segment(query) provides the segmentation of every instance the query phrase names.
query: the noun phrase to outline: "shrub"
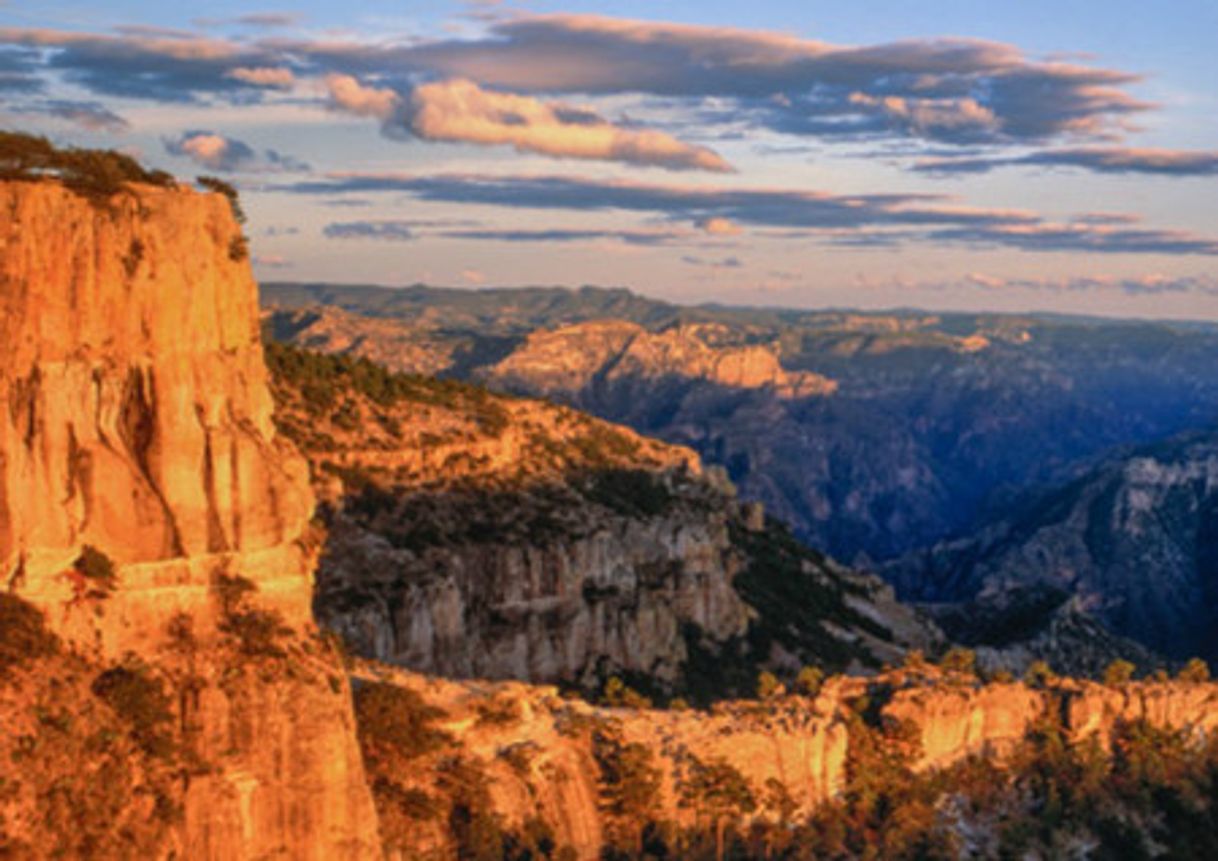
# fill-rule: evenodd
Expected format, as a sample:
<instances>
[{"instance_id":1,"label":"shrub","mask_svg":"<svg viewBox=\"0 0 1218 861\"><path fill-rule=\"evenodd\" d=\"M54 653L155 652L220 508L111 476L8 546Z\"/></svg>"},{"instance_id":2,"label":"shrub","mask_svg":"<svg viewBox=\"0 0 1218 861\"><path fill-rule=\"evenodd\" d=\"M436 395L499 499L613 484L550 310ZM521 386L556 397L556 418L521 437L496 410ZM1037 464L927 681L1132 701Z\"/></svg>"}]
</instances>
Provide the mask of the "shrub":
<instances>
[{"instance_id":1,"label":"shrub","mask_svg":"<svg viewBox=\"0 0 1218 861\"><path fill-rule=\"evenodd\" d=\"M975 674L976 668L976 653L970 649L959 647L953 647L944 654L940 662L940 668L948 672L969 675Z\"/></svg>"},{"instance_id":2,"label":"shrub","mask_svg":"<svg viewBox=\"0 0 1218 861\"><path fill-rule=\"evenodd\" d=\"M116 588L117 582L115 567L112 561L105 553L90 545L84 545L81 553L74 563L75 569L100 592L108 594Z\"/></svg>"},{"instance_id":3,"label":"shrub","mask_svg":"<svg viewBox=\"0 0 1218 861\"><path fill-rule=\"evenodd\" d=\"M247 221L239 199L239 193L233 185L217 177L204 175L196 178L196 182L207 190L221 194L228 200L234 219L239 224L243 224Z\"/></svg>"},{"instance_id":4,"label":"shrub","mask_svg":"<svg viewBox=\"0 0 1218 861\"><path fill-rule=\"evenodd\" d=\"M1024 679L1027 684L1033 688L1042 689L1051 683L1057 678L1056 674L1049 665L1048 663L1042 660L1037 660L1030 665L1025 673Z\"/></svg>"},{"instance_id":5,"label":"shrub","mask_svg":"<svg viewBox=\"0 0 1218 861\"><path fill-rule=\"evenodd\" d=\"M219 574L213 583L213 590L219 598L222 615L218 628L236 641L238 651L248 657L283 657L286 653L279 641L291 634L292 630L284 624L278 613L248 606L248 596L257 591L256 585L244 576Z\"/></svg>"},{"instance_id":6,"label":"shrub","mask_svg":"<svg viewBox=\"0 0 1218 861\"><path fill-rule=\"evenodd\" d=\"M432 722L444 716L443 711L426 703L418 693L407 688L385 683L367 683L361 685L355 692L355 707L359 736L367 755L374 759L390 754L409 760L436 750L450 741L448 734L434 727Z\"/></svg>"},{"instance_id":7,"label":"shrub","mask_svg":"<svg viewBox=\"0 0 1218 861\"><path fill-rule=\"evenodd\" d=\"M806 666L801 669L796 678L795 683L797 691L806 696L815 697L820 691L824 682L825 674L820 668L813 666Z\"/></svg>"},{"instance_id":8,"label":"shrub","mask_svg":"<svg viewBox=\"0 0 1218 861\"><path fill-rule=\"evenodd\" d=\"M134 158L115 151L55 147L45 138L17 132L0 132L0 179L27 181L57 178L70 190L97 204L104 203L130 183L136 182L171 188L175 183L174 177L162 171L146 171Z\"/></svg>"},{"instance_id":9,"label":"shrub","mask_svg":"<svg viewBox=\"0 0 1218 861\"><path fill-rule=\"evenodd\" d=\"M481 703L477 706L478 718L476 724L490 726L510 726L519 722L522 717L520 705L517 701L506 697L493 699L489 702Z\"/></svg>"},{"instance_id":10,"label":"shrub","mask_svg":"<svg viewBox=\"0 0 1218 861\"><path fill-rule=\"evenodd\" d=\"M92 692L109 705L122 720L130 725L132 739L149 755L167 758L173 754L175 746L171 732L173 716L170 707L170 698L166 695L162 681L154 677L147 668L139 664L113 667L97 676L92 685Z\"/></svg>"},{"instance_id":11,"label":"shrub","mask_svg":"<svg viewBox=\"0 0 1218 861\"><path fill-rule=\"evenodd\" d=\"M17 596L0 591L0 670L6 671L25 662L58 653L61 641L46 628L44 614L35 607Z\"/></svg>"},{"instance_id":12,"label":"shrub","mask_svg":"<svg viewBox=\"0 0 1218 861\"><path fill-rule=\"evenodd\" d=\"M1135 665L1128 661L1121 659L1116 659L1110 663L1104 671L1103 680L1104 684L1113 687L1122 685L1131 681L1136 670Z\"/></svg>"},{"instance_id":13,"label":"shrub","mask_svg":"<svg viewBox=\"0 0 1218 861\"><path fill-rule=\"evenodd\" d=\"M783 686L776 676L772 672L766 671L762 671L758 677L756 688L756 694L758 699L765 700L771 699L780 695L783 690Z\"/></svg>"},{"instance_id":14,"label":"shrub","mask_svg":"<svg viewBox=\"0 0 1218 861\"><path fill-rule=\"evenodd\" d=\"M1188 683L1204 683L1209 681L1211 676L1209 666L1203 659L1197 658L1193 658L1181 669L1178 675L1178 680Z\"/></svg>"},{"instance_id":15,"label":"shrub","mask_svg":"<svg viewBox=\"0 0 1218 861\"><path fill-rule=\"evenodd\" d=\"M228 248L228 256L231 261L236 262L241 262L247 259L249 255L248 244L247 238L243 235L236 235L230 241Z\"/></svg>"},{"instance_id":16,"label":"shrub","mask_svg":"<svg viewBox=\"0 0 1218 861\"><path fill-rule=\"evenodd\" d=\"M650 708L652 704L649 699L631 688L620 677L614 676L608 679L604 685L603 698L604 703L610 707L641 709Z\"/></svg>"}]
</instances>

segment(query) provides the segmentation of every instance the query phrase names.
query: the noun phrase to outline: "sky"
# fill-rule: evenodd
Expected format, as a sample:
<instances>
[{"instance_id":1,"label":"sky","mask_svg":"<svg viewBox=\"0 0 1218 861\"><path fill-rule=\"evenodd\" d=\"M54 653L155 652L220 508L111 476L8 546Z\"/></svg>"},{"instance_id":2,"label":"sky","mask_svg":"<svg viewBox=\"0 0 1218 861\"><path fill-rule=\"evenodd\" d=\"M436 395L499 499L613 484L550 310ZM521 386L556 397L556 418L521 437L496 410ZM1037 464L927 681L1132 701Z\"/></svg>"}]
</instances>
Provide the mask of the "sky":
<instances>
[{"instance_id":1,"label":"sky","mask_svg":"<svg viewBox=\"0 0 1218 861\"><path fill-rule=\"evenodd\" d=\"M710 0L333 2L169 4L147 0L0 0L0 127L44 134L61 144L118 148L179 176L219 175L241 189L259 279L458 286L619 285L672 301L791 306L1069 312L1120 316L1218 319L1218 6L1214 0L1022 0L1018 3L971 0L737 1Z\"/></svg>"}]
</instances>

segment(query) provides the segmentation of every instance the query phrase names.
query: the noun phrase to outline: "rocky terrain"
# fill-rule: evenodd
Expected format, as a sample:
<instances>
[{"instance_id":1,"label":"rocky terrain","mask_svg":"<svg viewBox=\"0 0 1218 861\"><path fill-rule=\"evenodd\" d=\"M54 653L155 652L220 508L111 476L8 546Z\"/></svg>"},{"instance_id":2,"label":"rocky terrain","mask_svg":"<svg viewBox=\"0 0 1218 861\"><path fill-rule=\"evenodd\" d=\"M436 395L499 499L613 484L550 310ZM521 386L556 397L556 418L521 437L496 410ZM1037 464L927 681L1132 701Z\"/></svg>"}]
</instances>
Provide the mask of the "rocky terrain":
<instances>
[{"instance_id":1,"label":"rocky terrain","mask_svg":"<svg viewBox=\"0 0 1218 861\"><path fill-rule=\"evenodd\" d=\"M474 821L493 820L508 833L541 835L539 842L578 858L597 858L608 843L629 858L649 839L681 855L713 858L713 851L698 850L695 833L718 816L717 830L730 823L741 852L762 853L743 841L761 823L792 825L855 793L869 781L874 793L895 761L912 774L947 774L958 792L970 791L969 757L984 758L997 767L1016 767L1048 724L1070 748L1105 750L1123 741L1128 726L1200 737L1218 723L1218 686L1185 682L1133 683L1117 688L1066 680L1035 688L1019 683L980 683L968 673L945 673L934 668L896 671L874 679L834 678L812 695L778 695L765 701L723 703L710 712L597 707L562 697L556 689L515 684L460 683L368 666L356 672L370 687L363 696L390 699L420 727L410 744L394 744L383 727L365 723L361 735L373 774L388 845L429 858L450 857L453 847L470 852L473 833L446 830L444 813L459 810ZM997 857L1000 826L986 821L969 839L978 840L980 857ZM956 830L962 824L945 811L939 827ZM1013 806L1004 810L1008 821L1025 814ZM878 747L889 760L885 766L873 760ZM981 779L1004 781L999 770Z\"/></svg>"},{"instance_id":2,"label":"rocky terrain","mask_svg":"<svg viewBox=\"0 0 1218 861\"><path fill-rule=\"evenodd\" d=\"M99 198L45 179L0 182L0 336L7 348L0 390L0 579L6 604L3 634L14 655L3 671L4 776L0 804L0 845L18 857L263 857L364 858L378 855L377 825L354 738L348 686L333 652L314 641L310 610L316 541L309 534L313 503L306 464L275 430L258 328L256 291L228 199L171 185L133 185ZM32 607L40 609L55 634L42 635ZM21 673L9 664L35 658Z\"/></svg>"},{"instance_id":3,"label":"rocky terrain","mask_svg":"<svg viewBox=\"0 0 1218 861\"><path fill-rule=\"evenodd\" d=\"M529 859L791 857L1214 857L1212 795L1218 691L1199 662L1178 676L1132 681L1132 664L1109 665L1104 685L1062 678L1035 664L1024 681L977 675L973 653L950 648L935 667L921 653L946 644L879 579L848 570L807 547L693 452L543 401L505 397L468 384L388 372L373 362L260 343L256 298L233 198L191 190L110 153L70 154L87 172L0 180L0 334L11 349L0 378L0 843L0 856L17 858L292 859ZM1191 438L1112 472L1131 490L1079 497L1123 530L1141 529L1155 547L1204 521L1206 444ZM662 329L631 338L699 374L697 385L759 393L774 403L837 398L842 393L796 394L812 377L755 356L780 350L771 339L741 344L701 320L695 345L677 361ZM646 317L656 309L620 293L592 295L598 306ZM344 657L335 637L314 627L314 613L363 653L385 661ZM940 333L955 352L984 351L994 342ZM437 676L551 677L558 686ZM1075 637L1067 619L1036 636ZM542 292L511 312L532 320ZM1174 510L1173 532L1150 513ZM566 298L550 296L563 314L579 315ZM826 678L819 668L871 671ZM1202 571L1208 544L1192 544ZM637 687L668 704L655 710Z\"/></svg>"},{"instance_id":4,"label":"rocky terrain","mask_svg":"<svg viewBox=\"0 0 1218 861\"><path fill-rule=\"evenodd\" d=\"M967 539L945 543L895 564L889 573L908 597L935 602L971 602L961 621L972 618L970 625L953 622L948 611L939 614L963 640L981 643L998 635L1000 625L978 626L978 608L1001 608L1014 603L1011 596L1031 590L1057 595L1056 604L1068 600L1113 632L1178 660L1196 655L1218 660L1218 602L1215 591L1218 575L1218 442L1213 432L1195 432L1111 457L1068 484L1025 500L1017 515L997 521ZM1025 613L1024 627L1042 624L1047 615Z\"/></svg>"},{"instance_id":5,"label":"rocky terrain","mask_svg":"<svg viewBox=\"0 0 1218 861\"><path fill-rule=\"evenodd\" d=\"M1211 327L1023 316L905 313L885 314L673 306L618 290L523 289L478 291L264 284L262 293L275 337L319 349L367 355L393 368L482 381L496 389L549 397L696 451L709 463L725 466L743 498L760 500L808 543L848 562L875 563L972 531L1002 513L1024 492L1067 479L1116 446L1152 441L1212 422L1218 413L1218 383L1211 372L1218 355L1218 333Z\"/></svg>"},{"instance_id":6,"label":"rocky terrain","mask_svg":"<svg viewBox=\"0 0 1218 861\"><path fill-rule=\"evenodd\" d=\"M508 678L561 683L595 693L614 675L661 697L680 695L699 701L753 692L759 668L767 667L790 679L806 664L829 670L860 669L900 660L908 648L936 650L942 641L934 627L895 601L887 584L841 567L795 541L756 504L741 504L721 470L704 470L695 452L640 437L631 431L546 402L495 395L474 386L389 373L368 361L335 358L274 345L269 348L280 426L309 456L329 535L317 576L316 613L360 655L448 677Z\"/></svg>"}]
</instances>

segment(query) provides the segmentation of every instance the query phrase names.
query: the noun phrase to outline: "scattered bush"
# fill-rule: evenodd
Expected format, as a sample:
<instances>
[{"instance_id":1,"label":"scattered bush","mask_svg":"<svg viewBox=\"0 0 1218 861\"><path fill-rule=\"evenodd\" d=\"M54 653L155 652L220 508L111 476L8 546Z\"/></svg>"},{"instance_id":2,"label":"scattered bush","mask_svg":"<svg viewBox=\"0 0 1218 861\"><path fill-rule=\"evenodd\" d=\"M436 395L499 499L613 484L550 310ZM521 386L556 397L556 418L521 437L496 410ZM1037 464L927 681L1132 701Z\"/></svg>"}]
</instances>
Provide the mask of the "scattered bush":
<instances>
[{"instance_id":1,"label":"scattered bush","mask_svg":"<svg viewBox=\"0 0 1218 861\"><path fill-rule=\"evenodd\" d=\"M7 676L7 671L25 662L56 654L60 648L60 640L46 628L44 615L40 610L17 596L0 591L0 667L1 675Z\"/></svg>"},{"instance_id":2,"label":"scattered bush","mask_svg":"<svg viewBox=\"0 0 1218 861\"><path fill-rule=\"evenodd\" d=\"M783 685L773 673L768 671L762 671L758 676L756 688L756 695L758 699L765 700L771 699L780 695L783 691Z\"/></svg>"},{"instance_id":3,"label":"scattered bush","mask_svg":"<svg viewBox=\"0 0 1218 861\"><path fill-rule=\"evenodd\" d=\"M1115 687L1126 684L1131 681L1136 670L1135 665L1128 661L1121 659L1116 659L1107 666L1103 675L1103 683L1108 686Z\"/></svg>"},{"instance_id":4,"label":"scattered bush","mask_svg":"<svg viewBox=\"0 0 1218 861\"><path fill-rule=\"evenodd\" d=\"M112 561L105 553L90 545L84 545L81 553L74 563L75 570L81 575L99 592L103 594L110 594L117 587L117 577L115 567Z\"/></svg>"},{"instance_id":5,"label":"scattered bush","mask_svg":"<svg viewBox=\"0 0 1218 861\"><path fill-rule=\"evenodd\" d=\"M164 758L172 756L176 747L173 739L171 702L160 679L153 676L148 668L139 663L115 667L102 673L92 683L92 692L108 704L124 722L130 725L132 739L149 755Z\"/></svg>"},{"instance_id":6,"label":"scattered bush","mask_svg":"<svg viewBox=\"0 0 1218 861\"><path fill-rule=\"evenodd\" d=\"M966 675L974 675L976 671L976 654L973 650L961 647L953 647L946 652L940 661L940 668L950 673L956 673Z\"/></svg>"},{"instance_id":7,"label":"scattered bush","mask_svg":"<svg viewBox=\"0 0 1218 861\"><path fill-rule=\"evenodd\" d=\"M1045 661L1041 660L1037 660L1030 665L1025 673L1024 680L1029 686L1035 689L1043 689L1057 679L1057 675Z\"/></svg>"},{"instance_id":8,"label":"scattered bush","mask_svg":"<svg viewBox=\"0 0 1218 861\"><path fill-rule=\"evenodd\" d=\"M813 666L805 666L799 672L795 681L796 690L805 696L814 697L819 693L824 683L825 673L820 668Z\"/></svg>"},{"instance_id":9,"label":"scattered bush","mask_svg":"<svg viewBox=\"0 0 1218 861\"><path fill-rule=\"evenodd\" d=\"M246 224L246 216L241 206L238 192L234 186L218 177L205 175L196 178L196 182L205 189L223 195L228 201L235 221L240 225Z\"/></svg>"},{"instance_id":10,"label":"scattered bush","mask_svg":"<svg viewBox=\"0 0 1218 861\"><path fill-rule=\"evenodd\" d=\"M621 708L643 709L652 707L652 701L631 688L620 678L613 676L606 681L603 691L602 700L608 707Z\"/></svg>"},{"instance_id":11,"label":"scattered bush","mask_svg":"<svg viewBox=\"0 0 1218 861\"><path fill-rule=\"evenodd\" d=\"M233 638L240 653L251 658L283 658L286 654L281 641L292 634L292 630L284 624L278 613L249 606L248 596L256 592L258 587L244 576L219 574L213 582L213 590L221 604L221 619L218 625L219 630Z\"/></svg>"},{"instance_id":12,"label":"scattered bush","mask_svg":"<svg viewBox=\"0 0 1218 861\"><path fill-rule=\"evenodd\" d=\"M355 709L360 740L365 750L365 755L375 759L389 755L402 759L409 760L437 750L450 741L448 734L434 727L432 723L445 715L441 710L427 704L417 692L397 685L378 683L366 683L359 686L355 693Z\"/></svg>"},{"instance_id":13,"label":"scattered bush","mask_svg":"<svg viewBox=\"0 0 1218 861\"><path fill-rule=\"evenodd\" d=\"M46 138L17 132L0 132L0 179L27 181L37 181L48 178L58 179L69 189L96 204L104 203L131 183L142 183L171 188L175 183L173 177L162 171L147 171L131 156L114 151L55 147Z\"/></svg>"},{"instance_id":14,"label":"scattered bush","mask_svg":"<svg viewBox=\"0 0 1218 861\"><path fill-rule=\"evenodd\" d=\"M1198 684L1208 682L1211 676L1209 665L1203 660L1199 658L1193 658L1181 669L1178 675L1178 680L1188 683L1193 683Z\"/></svg>"}]
</instances>

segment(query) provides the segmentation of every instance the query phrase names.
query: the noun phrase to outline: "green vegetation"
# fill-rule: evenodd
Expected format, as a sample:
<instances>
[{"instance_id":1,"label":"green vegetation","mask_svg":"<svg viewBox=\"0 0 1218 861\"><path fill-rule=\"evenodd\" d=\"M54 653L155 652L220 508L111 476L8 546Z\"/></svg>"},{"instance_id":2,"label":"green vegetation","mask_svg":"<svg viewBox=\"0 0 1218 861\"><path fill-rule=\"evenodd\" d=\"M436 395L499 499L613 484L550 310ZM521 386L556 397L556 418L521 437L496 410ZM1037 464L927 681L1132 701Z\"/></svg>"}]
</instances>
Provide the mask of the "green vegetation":
<instances>
[{"instance_id":1,"label":"green vegetation","mask_svg":"<svg viewBox=\"0 0 1218 861\"><path fill-rule=\"evenodd\" d=\"M147 666L133 661L102 672L92 683L92 692L109 705L130 728L132 739L148 755L163 758L170 758L177 749L173 734L173 717L170 698L165 692L163 682L153 675Z\"/></svg>"},{"instance_id":2,"label":"green vegetation","mask_svg":"<svg viewBox=\"0 0 1218 861\"><path fill-rule=\"evenodd\" d=\"M456 849L456 856L463 861L540 861L544 859L568 859L571 853L557 846L551 830L539 819L529 819L516 828L509 827L493 809L488 789L489 779L477 761L450 753L452 738L434 724L445 716L441 710L427 704L417 692L391 684L361 683L354 692L358 735L378 814L381 837L386 849L413 858L421 837L434 840L436 823L444 823ZM527 775L531 755L528 745L518 745L503 752L503 757L520 777ZM434 779L434 787L424 789L419 782ZM433 757L425 767L418 762L425 757Z\"/></svg>"},{"instance_id":3,"label":"green vegetation","mask_svg":"<svg viewBox=\"0 0 1218 861\"><path fill-rule=\"evenodd\" d=\"M948 650L939 661L939 666L946 672L972 676L976 674L976 653L970 649L959 647L953 647Z\"/></svg>"},{"instance_id":4,"label":"green vegetation","mask_svg":"<svg viewBox=\"0 0 1218 861\"><path fill-rule=\"evenodd\" d=\"M605 683L601 699L604 705L613 708L645 709L652 707L652 700L630 687L619 676L611 676Z\"/></svg>"},{"instance_id":5,"label":"green vegetation","mask_svg":"<svg viewBox=\"0 0 1218 861\"><path fill-rule=\"evenodd\" d=\"M677 498L668 486L663 475L655 472L641 469L606 469L590 473L580 484L581 491L588 500L603 506L622 516L647 518L659 516L669 510Z\"/></svg>"},{"instance_id":6,"label":"green vegetation","mask_svg":"<svg viewBox=\"0 0 1218 861\"><path fill-rule=\"evenodd\" d=\"M0 591L0 677L7 681L12 678L9 673L11 669L24 663L58 653L61 646L59 639L46 628L44 615L40 610L22 599L7 592Z\"/></svg>"},{"instance_id":7,"label":"green vegetation","mask_svg":"<svg viewBox=\"0 0 1218 861\"><path fill-rule=\"evenodd\" d=\"M306 408L314 416L330 415L349 394L359 393L381 407L390 407L403 402L431 405L471 413L483 432L496 437L507 427L508 414L493 395L483 388L450 380L440 380L419 375L394 373L367 358L320 353L269 340L265 346L267 364L275 379L298 390Z\"/></svg>"},{"instance_id":8,"label":"green vegetation","mask_svg":"<svg viewBox=\"0 0 1218 861\"><path fill-rule=\"evenodd\" d=\"M108 595L117 587L117 576L113 562L105 553L90 545L84 545L81 554L75 561L74 566L77 572L84 577L97 593L101 596Z\"/></svg>"},{"instance_id":9,"label":"green vegetation","mask_svg":"<svg viewBox=\"0 0 1218 861\"><path fill-rule=\"evenodd\" d=\"M609 855L615 852L642 854L644 832L653 817L660 800L660 772L655 767L651 750L639 743L625 743L615 731L597 731L592 734L593 754L599 768L600 805L609 822Z\"/></svg>"},{"instance_id":10,"label":"green vegetation","mask_svg":"<svg viewBox=\"0 0 1218 861\"><path fill-rule=\"evenodd\" d=\"M1093 741L1069 742L1056 715L1045 715L1011 754L1005 765L988 758L969 758L946 770L913 770L920 751L916 727L880 718L871 698L864 698L848 722L849 741L845 786L837 798L819 805L805 820L793 819L794 805L782 784L769 783L759 792L740 772L722 760L704 762L691 755L678 780L680 802L695 813L696 824L687 830L655 820L654 805L648 804L647 751L638 752L628 816L615 821L612 845L604 857L616 859L675 858L705 861L712 859L935 859L984 858L1208 859L1218 857L1218 741L1183 731L1158 730L1142 722L1119 724L1107 749ZM773 818L741 825L758 807L764 807Z\"/></svg>"},{"instance_id":11,"label":"green vegetation","mask_svg":"<svg viewBox=\"0 0 1218 861\"><path fill-rule=\"evenodd\" d=\"M731 542L745 560L745 568L732 581L736 592L757 612L744 637L721 643L711 643L695 625L688 625L683 632L689 658L684 669L683 685L673 692L700 706L729 697L743 698L757 696L759 674L768 669L765 665L776 644L805 663L804 673L814 670L840 672L855 662L865 666L876 666L876 660L864 645L835 636L825 624L863 631L890 643L894 637L888 629L850 607L846 599L851 593L863 597L866 593L828 570L825 557L796 540L785 526L769 520L763 531L753 532L736 523L730 525ZM789 687L797 682L794 672L781 670L776 679ZM810 690L819 690L819 680L809 675Z\"/></svg>"},{"instance_id":12,"label":"green vegetation","mask_svg":"<svg viewBox=\"0 0 1218 861\"><path fill-rule=\"evenodd\" d=\"M1208 664L1203 660L1199 658L1193 658L1180 670L1178 677L1180 681L1198 684L1210 681L1210 670Z\"/></svg>"},{"instance_id":13,"label":"green vegetation","mask_svg":"<svg viewBox=\"0 0 1218 861\"><path fill-rule=\"evenodd\" d=\"M1109 686L1116 687L1126 684L1132 680L1136 669L1135 665L1126 660L1118 659L1111 662L1105 670L1103 677L1104 684Z\"/></svg>"},{"instance_id":14,"label":"green vegetation","mask_svg":"<svg viewBox=\"0 0 1218 861\"><path fill-rule=\"evenodd\" d=\"M234 219L239 225L244 225L247 219L239 200L239 194L235 187L220 178L205 175L196 178L196 182L205 189L221 194L228 200Z\"/></svg>"},{"instance_id":15,"label":"green vegetation","mask_svg":"<svg viewBox=\"0 0 1218 861\"><path fill-rule=\"evenodd\" d=\"M176 183L172 176L162 171L147 171L132 157L115 151L72 148L56 148L47 138L16 132L0 131L0 180L37 181L56 177L69 189L96 204L104 203L131 183L141 183L172 188Z\"/></svg>"},{"instance_id":16,"label":"green vegetation","mask_svg":"<svg viewBox=\"0 0 1218 861\"><path fill-rule=\"evenodd\" d=\"M287 654L281 642L293 633L276 612L250 606L248 597L257 591L257 586L247 578L239 575L229 575L219 574L214 581L212 588L220 603L222 614L218 628L235 642L238 652L247 658L282 658Z\"/></svg>"},{"instance_id":17,"label":"green vegetation","mask_svg":"<svg viewBox=\"0 0 1218 861\"><path fill-rule=\"evenodd\" d=\"M400 686L378 683L363 683L355 691L355 706L361 744L368 759L389 758L401 761L408 761L438 749L450 740L447 734L433 726L435 721L445 715L442 711L425 703L417 692Z\"/></svg>"}]
</instances>

